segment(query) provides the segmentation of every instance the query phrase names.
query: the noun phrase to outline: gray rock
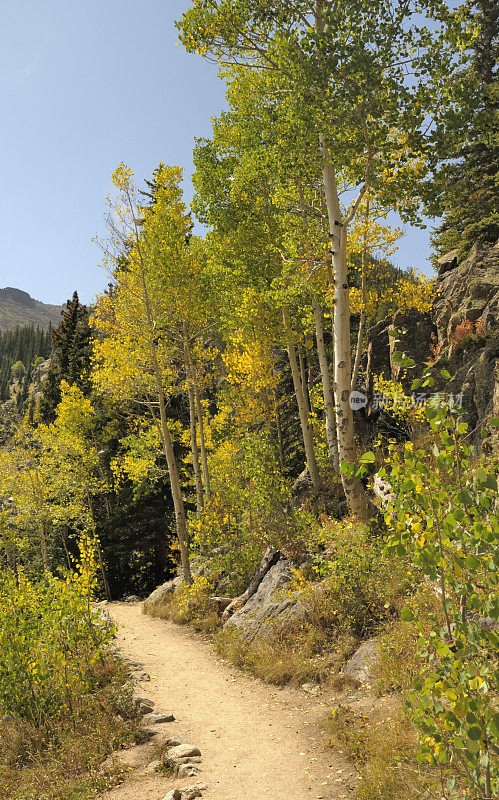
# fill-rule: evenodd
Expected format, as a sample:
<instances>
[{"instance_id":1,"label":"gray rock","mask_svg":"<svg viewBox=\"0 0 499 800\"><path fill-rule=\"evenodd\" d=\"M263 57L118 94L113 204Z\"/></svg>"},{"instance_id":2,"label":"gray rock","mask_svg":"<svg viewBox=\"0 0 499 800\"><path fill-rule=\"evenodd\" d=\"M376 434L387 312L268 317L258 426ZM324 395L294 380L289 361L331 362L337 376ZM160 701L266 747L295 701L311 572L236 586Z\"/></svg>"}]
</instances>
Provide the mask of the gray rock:
<instances>
[{"instance_id":1,"label":"gray rock","mask_svg":"<svg viewBox=\"0 0 499 800\"><path fill-rule=\"evenodd\" d=\"M298 598L288 597L280 595L288 586L293 577L291 562L281 557L265 576L257 590L250 598L243 607L234 613L225 624L228 629L235 628L249 643L258 635L264 635L271 636L275 629L284 626L292 621L302 619L306 614L306 609Z\"/></svg>"},{"instance_id":2,"label":"gray rock","mask_svg":"<svg viewBox=\"0 0 499 800\"><path fill-rule=\"evenodd\" d=\"M208 789L208 784L198 784L182 789L182 800L195 800L193 799L202 796L202 792Z\"/></svg>"},{"instance_id":3,"label":"gray rock","mask_svg":"<svg viewBox=\"0 0 499 800\"><path fill-rule=\"evenodd\" d=\"M155 606L160 606L168 600L176 589L182 584L183 580L181 576L178 576L173 579L166 582L153 591L144 602L144 611L153 610Z\"/></svg>"},{"instance_id":4,"label":"gray rock","mask_svg":"<svg viewBox=\"0 0 499 800\"><path fill-rule=\"evenodd\" d=\"M302 690L306 692L308 694L314 696L318 696L320 693L320 688L317 684L313 683L305 683L301 685Z\"/></svg>"},{"instance_id":5,"label":"gray rock","mask_svg":"<svg viewBox=\"0 0 499 800\"><path fill-rule=\"evenodd\" d=\"M181 764L185 764L194 763L194 764L201 763L202 760L200 756L190 756L188 757L176 758L175 763L179 765Z\"/></svg>"},{"instance_id":6,"label":"gray rock","mask_svg":"<svg viewBox=\"0 0 499 800\"><path fill-rule=\"evenodd\" d=\"M195 786L193 787L186 788L182 790L182 800L195 800L195 798L202 797L202 792L199 787Z\"/></svg>"},{"instance_id":7,"label":"gray rock","mask_svg":"<svg viewBox=\"0 0 499 800\"><path fill-rule=\"evenodd\" d=\"M162 799L163 800L182 800L182 794L180 790L176 788L166 794Z\"/></svg>"},{"instance_id":8,"label":"gray rock","mask_svg":"<svg viewBox=\"0 0 499 800\"><path fill-rule=\"evenodd\" d=\"M377 639L370 639L363 643L357 650L342 670L343 674L363 684L369 683L372 678L374 668L379 658L379 643Z\"/></svg>"},{"instance_id":9,"label":"gray rock","mask_svg":"<svg viewBox=\"0 0 499 800\"><path fill-rule=\"evenodd\" d=\"M160 712L154 712L156 713L151 713L144 716L143 721L145 723L148 725L161 724L175 721L175 718L173 714L168 712L164 713Z\"/></svg>"},{"instance_id":10,"label":"gray rock","mask_svg":"<svg viewBox=\"0 0 499 800\"><path fill-rule=\"evenodd\" d=\"M180 764L177 770L177 774L179 778L195 777L198 773L200 771L200 767L199 767L194 764Z\"/></svg>"},{"instance_id":11,"label":"gray rock","mask_svg":"<svg viewBox=\"0 0 499 800\"><path fill-rule=\"evenodd\" d=\"M401 382L405 392L410 394L412 381L420 375L425 363L432 356L432 350L437 340L437 328L430 312L424 313L414 308L393 315L389 315L367 331L367 391L369 399L372 400L374 389L374 377L378 376ZM393 360L395 350L403 352L415 361L416 366L405 374L405 368ZM406 331L395 336L389 335L395 330Z\"/></svg>"},{"instance_id":12,"label":"gray rock","mask_svg":"<svg viewBox=\"0 0 499 800\"><path fill-rule=\"evenodd\" d=\"M150 726L141 726L141 731L146 737L151 738L158 735L160 731L160 729Z\"/></svg>"},{"instance_id":13,"label":"gray rock","mask_svg":"<svg viewBox=\"0 0 499 800\"><path fill-rule=\"evenodd\" d=\"M291 492L293 497L297 497L302 498L310 494L313 490L313 485L310 477L310 473L307 467L300 474L296 479L293 484Z\"/></svg>"},{"instance_id":14,"label":"gray rock","mask_svg":"<svg viewBox=\"0 0 499 800\"><path fill-rule=\"evenodd\" d=\"M158 759L155 759L148 764L147 769L147 773L154 773L158 771L161 767L162 762Z\"/></svg>"},{"instance_id":15,"label":"gray rock","mask_svg":"<svg viewBox=\"0 0 499 800\"><path fill-rule=\"evenodd\" d=\"M457 266L458 251L459 250L455 249L442 256L437 260L437 268L439 277L445 273L453 269Z\"/></svg>"},{"instance_id":16,"label":"gray rock","mask_svg":"<svg viewBox=\"0 0 499 800\"><path fill-rule=\"evenodd\" d=\"M170 738L166 739L165 744L168 747L174 747L183 744L188 744L186 741L177 737L168 737Z\"/></svg>"},{"instance_id":17,"label":"gray rock","mask_svg":"<svg viewBox=\"0 0 499 800\"><path fill-rule=\"evenodd\" d=\"M467 258L454 268L441 274L439 278L438 295L434 303L434 310L438 327L442 340L448 340L457 325L467 320L475 322L480 319L487 325L496 325L499 317L499 242L494 246L485 250L475 246Z\"/></svg>"},{"instance_id":18,"label":"gray rock","mask_svg":"<svg viewBox=\"0 0 499 800\"><path fill-rule=\"evenodd\" d=\"M101 601L93 605L92 612L92 622L94 626L102 630L112 627L114 623L107 608L107 601Z\"/></svg>"},{"instance_id":19,"label":"gray rock","mask_svg":"<svg viewBox=\"0 0 499 800\"><path fill-rule=\"evenodd\" d=\"M149 714L153 711L155 705L153 701L143 697L138 697L135 699L135 703L138 714L142 716Z\"/></svg>"},{"instance_id":20,"label":"gray rock","mask_svg":"<svg viewBox=\"0 0 499 800\"><path fill-rule=\"evenodd\" d=\"M201 755L199 748L189 743L183 743L175 746L168 750L168 757L174 760L185 758L187 758Z\"/></svg>"},{"instance_id":21,"label":"gray rock","mask_svg":"<svg viewBox=\"0 0 499 800\"><path fill-rule=\"evenodd\" d=\"M133 595L128 596L122 600L122 602L127 603L131 603L140 602L141 598L136 595L131 594Z\"/></svg>"}]
</instances>

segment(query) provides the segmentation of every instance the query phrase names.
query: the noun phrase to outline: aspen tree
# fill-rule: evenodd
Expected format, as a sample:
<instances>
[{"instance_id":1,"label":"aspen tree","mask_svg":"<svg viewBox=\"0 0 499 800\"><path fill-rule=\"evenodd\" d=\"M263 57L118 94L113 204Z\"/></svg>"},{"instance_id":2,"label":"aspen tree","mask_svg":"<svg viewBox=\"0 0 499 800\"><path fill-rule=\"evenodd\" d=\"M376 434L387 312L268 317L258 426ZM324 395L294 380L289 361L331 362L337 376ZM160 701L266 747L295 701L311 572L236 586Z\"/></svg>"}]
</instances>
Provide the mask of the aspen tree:
<instances>
[{"instance_id":1,"label":"aspen tree","mask_svg":"<svg viewBox=\"0 0 499 800\"><path fill-rule=\"evenodd\" d=\"M112 267L115 284L112 291L98 299L93 322L103 335L95 348L94 380L97 386L117 399L139 402L152 410L157 423L168 468L184 580L188 583L192 581L189 562L187 521L179 471L167 415L167 398L174 392L175 358L178 354L178 321L168 301L177 287L171 281L169 295L164 292L164 278L169 266L177 267L184 262L190 225L181 197L179 185L182 171L178 168L164 168L162 176L162 191L157 203L150 209L140 208L134 190L131 171L122 163L114 173L113 181L120 194L113 208L116 221L111 230L111 244L115 249L114 254L108 246L106 251L107 263ZM172 325L177 335L172 337Z\"/></svg>"},{"instance_id":2,"label":"aspen tree","mask_svg":"<svg viewBox=\"0 0 499 800\"><path fill-rule=\"evenodd\" d=\"M350 510L364 520L375 513L360 482L353 475L352 467L357 457L350 397L352 372L351 361L349 285L347 254L347 232L369 187L375 187L381 202L402 212L413 221L417 212L416 198L404 191L411 184L403 164L397 172L393 165L401 144L392 134L394 129L405 131L413 153L424 151L429 139L428 117L448 99L449 78L458 63L456 41L467 39L458 17L443 5L423 0L416 11L403 0L340 0L276 0L271 4L252 0L194 0L179 25L186 49L231 65L231 77L253 70L265 72L275 78L275 89L286 103L283 112L301 131L300 144L308 140L307 158L316 158L316 174L321 176L328 219L334 288L334 385L339 453L344 466L342 480ZM357 187L357 196L344 211L339 200L338 177L343 169L349 174L351 187ZM303 155L289 139L286 165ZM430 18L433 30L430 37L425 18Z\"/></svg>"}]
</instances>

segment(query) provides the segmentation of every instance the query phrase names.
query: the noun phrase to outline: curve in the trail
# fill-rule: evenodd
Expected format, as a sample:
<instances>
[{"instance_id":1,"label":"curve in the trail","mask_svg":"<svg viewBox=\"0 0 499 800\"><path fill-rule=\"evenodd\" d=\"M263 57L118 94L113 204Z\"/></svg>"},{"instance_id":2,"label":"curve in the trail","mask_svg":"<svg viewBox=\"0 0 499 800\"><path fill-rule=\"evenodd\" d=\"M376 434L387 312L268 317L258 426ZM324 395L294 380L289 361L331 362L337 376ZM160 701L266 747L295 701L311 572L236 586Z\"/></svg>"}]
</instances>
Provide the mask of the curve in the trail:
<instances>
[{"instance_id":1,"label":"curve in the trail","mask_svg":"<svg viewBox=\"0 0 499 800\"><path fill-rule=\"evenodd\" d=\"M319 724L324 714L324 703L297 690L271 687L230 667L216 656L210 643L186 628L143 615L139 604L111 604L110 611L118 626L118 643L125 657L142 663L151 680L141 685L141 694L153 700L158 710L172 710L177 721L169 724L168 731L192 742L201 749L203 761L198 781L209 785L202 797L220 800L354 800L356 777L352 768L341 755L326 748L327 739ZM128 800L158 800L163 796L151 781L135 782L128 794L126 786L107 797Z\"/></svg>"}]
</instances>

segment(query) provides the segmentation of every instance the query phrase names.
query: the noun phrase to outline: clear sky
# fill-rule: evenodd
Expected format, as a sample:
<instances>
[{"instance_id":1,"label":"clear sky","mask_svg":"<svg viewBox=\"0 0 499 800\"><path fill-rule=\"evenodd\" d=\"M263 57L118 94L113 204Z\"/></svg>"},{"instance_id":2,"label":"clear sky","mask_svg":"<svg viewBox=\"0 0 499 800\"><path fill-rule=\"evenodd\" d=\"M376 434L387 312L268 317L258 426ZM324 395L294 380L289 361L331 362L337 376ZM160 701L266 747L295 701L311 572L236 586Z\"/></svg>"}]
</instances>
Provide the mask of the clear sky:
<instances>
[{"instance_id":1,"label":"clear sky","mask_svg":"<svg viewBox=\"0 0 499 800\"><path fill-rule=\"evenodd\" d=\"M125 161L134 171L138 181L149 176L160 161L185 167L187 202L192 198L190 178L194 137L210 135L210 118L224 107L224 84L218 79L216 67L196 56L186 54L178 40L174 22L190 4L187 0L25 0L0 0L2 27L0 35L0 182L0 287L13 286L29 292L36 299L52 303L64 302L76 288L85 303L107 284L106 274L98 268L99 251L90 238L104 230L105 196L111 191L110 176L119 161ZM427 270L428 232L408 231L394 260L400 267L417 266Z\"/></svg>"}]
</instances>

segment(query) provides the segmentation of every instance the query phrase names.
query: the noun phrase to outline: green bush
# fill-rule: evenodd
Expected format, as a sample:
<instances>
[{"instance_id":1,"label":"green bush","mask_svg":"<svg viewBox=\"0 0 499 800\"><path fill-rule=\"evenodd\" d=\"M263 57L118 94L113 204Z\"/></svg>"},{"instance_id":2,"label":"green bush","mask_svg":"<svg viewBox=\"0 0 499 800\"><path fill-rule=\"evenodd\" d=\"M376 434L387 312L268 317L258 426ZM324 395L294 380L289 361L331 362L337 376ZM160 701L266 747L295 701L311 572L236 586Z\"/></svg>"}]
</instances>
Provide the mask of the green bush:
<instances>
[{"instance_id":1,"label":"green bush","mask_svg":"<svg viewBox=\"0 0 499 800\"><path fill-rule=\"evenodd\" d=\"M443 796L447 798L492 798L499 790L499 777L496 759L499 742L499 719L497 699L497 654L498 636L494 626L499 617L497 589L499 571L497 496L497 465L477 456L469 445L467 425L460 420L460 410L448 403L442 394L442 402L427 406L426 415L435 438L431 457L408 442L402 455L394 451L385 473L396 497L385 519L390 531L387 552L403 558L410 557L427 578L440 603L440 614L435 614L430 632L421 624L416 606L408 606L402 610L402 619L419 630L419 654L425 666L411 698L411 715L421 734L420 761L440 767L447 775ZM423 385L431 386L434 380L428 372L423 379Z\"/></svg>"},{"instance_id":2,"label":"green bush","mask_svg":"<svg viewBox=\"0 0 499 800\"><path fill-rule=\"evenodd\" d=\"M92 667L99 658L104 645L109 641L112 631L107 625L96 625L84 574L59 579L48 576L37 582L32 582L21 569L16 576L6 573L0 579L0 705L5 711L37 724L54 724L58 716L73 713L78 699L92 690L94 681Z\"/></svg>"}]
</instances>

